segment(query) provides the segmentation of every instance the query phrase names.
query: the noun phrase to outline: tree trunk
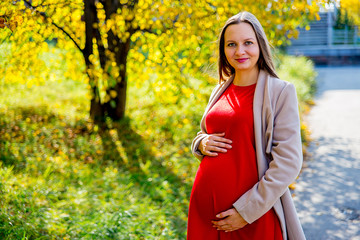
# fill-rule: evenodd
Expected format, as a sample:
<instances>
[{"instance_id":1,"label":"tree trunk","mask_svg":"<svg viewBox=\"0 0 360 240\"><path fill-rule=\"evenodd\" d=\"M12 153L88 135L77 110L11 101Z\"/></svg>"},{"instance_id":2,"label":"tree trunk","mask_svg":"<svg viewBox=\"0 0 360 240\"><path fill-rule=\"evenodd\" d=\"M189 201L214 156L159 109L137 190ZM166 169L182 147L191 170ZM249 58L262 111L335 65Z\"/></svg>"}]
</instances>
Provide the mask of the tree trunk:
<instances>
[{"instance_id":1,"label":"tree trunk","mask_svg":"<svg viewBox=\"0 0 360 240\"><path fill-rule=\"evenodd\" d=\"M104 121L105 117L104 111L100 101L100 97L99 96L97 87L93 87L92 90L92 97L90 101L90 117L95 123L99 123ZM98 92L97 93L95 96L94 92Z\"/></svg>"},{"instance_id":2,"label":"tree trunk","mask_svg":"<svg viewBox=\"0 0 360 240\"><path fill-rule=\"evenodd\" d=\"M125 117L126 100L127 88L127 83L126 74L120 74L123 75L123 76L119 83L118 81L113 89L117 92L117 96L111 99L105 106L109 117L114 120L119 120Z\"/></svg>"},{"instance_id":3,"label":"tree trunk","mask_svg":"<svg viewBox=\"0 0 360 240\"><path fill-rule=\"evenodd\" d=\"M95 76L92 71L93 69L93 65L89 58L93 53L93 40L96 36L96 29L94 29L94 25L97 21L97 13L95 4L95 0L84 0L84 10L85 30L86 38L85 47L82 52L85 60L87 74L89 78L89 83L91 87L91 91L90 110L90 118L95 122L101 122L104 120L105 116L103 107L101 103L99 91L98 86L98 82Z\"/></svg>"},{"instance_id":4,"label":"tree trunk","mask_svg":"<svg viewBox=\"0 0 360 240\"><path fill-rule=\"evenodd\" d=\"M124 42L109 29L107 36L108 47L105 49L100 35L100 31L94 26L98 23L97 12L95 4L95 0L84 0L85 7L84 11L85 13L86 39L85 47L83 53L85 59L89 81L92 91L92 96L90 106L90 117L97 123L104 121L106 116L107 116L114 120L119 120L125 117L127 82L126 70L127 56L130 49L130 37ZM93 65L89 59L90 55L93 54L93 40L95 37L98 47L100 65L109 78L113 78L108 71L107 66L109 61L113 61L105 53L107 50L114 54L116 63L120 71L119 76L115 79L115 85L109 86L106 92L109 97L111 97L109 102L101 103L97 76L93 74L92 75ZM118 1L102 0L106 16L106 21L110 18L112 14L116 12L118 7L120 7ZM129 29L130 36L134 33L133 29ZM138 1L131 1L131 6L137 2ZM118 94L109 94L114 91Z\"/></svg>"},{"instance_id":5,"label":"tree trunk","mask_svg":"<svg viewBox=\"0 0 360 240\"><path fill-rule=\"evenodd\" d=\"M119 76L115 79L116 81L115 85L108 88L106 93L111 97L110 101L104 104L105 111L110 118L114 120L119 120L125 117L125 112L126 105L127 85L127 77L126 72L127 60L127 56L130 49L130 37L127 38L125 42L124 42L116 35L110 29L107 34L108 36L107 43L108 41L108 48L115 56L116 63L120 70ZM114 3L110 0L106 0L103 2L106 16L106 19L109 19L113 13L115 13L118 7L118 4ZM111 96L110 91L114 91L118 94L115 96ZM130 36L134 33L132 29L128 29ZM100 46L98 49L100 50Z\"/></svg>"},{"instance_id":6,"label":"tree trunk","mask_svg":"<svg viewBox=\"0 0 360 240\"><path fill-rule=\"evenodd\" d=\"M118 41L112 41L110 38L109 42L117 42L116 46L114 46L114 51L117 64L120 69L120 73L116 80L116 85L108 89L108 93L113 90L116 91L117 95L111 98L109 102L107 102L104 106L109 117L114 120L119 120L125 117L125 112L126 105L127 85L127 76L126 72L127 68L127 57L130 47L130 38L128 38L124 44L121 40L117 38L114 38ZM109 48L110 50L110 45Z\"/></svg>"}]
</instances>

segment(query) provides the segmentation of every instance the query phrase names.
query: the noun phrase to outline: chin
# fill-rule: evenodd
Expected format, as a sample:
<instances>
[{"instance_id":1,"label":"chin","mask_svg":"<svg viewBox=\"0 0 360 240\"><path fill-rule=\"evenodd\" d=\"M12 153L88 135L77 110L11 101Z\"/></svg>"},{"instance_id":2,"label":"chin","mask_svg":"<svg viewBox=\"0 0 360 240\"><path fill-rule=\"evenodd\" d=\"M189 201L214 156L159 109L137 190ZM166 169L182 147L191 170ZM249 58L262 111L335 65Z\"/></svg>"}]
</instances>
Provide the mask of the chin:
<instances>
[{"instance_id":1,"label":"chin","mask_svg":"<svg viewBox=\"0 0 360 240\"><path fill-rule=\"evenodd\" d=\"M248 66L243 66L239 67L239 66L235 68L235 70L242 71L246 71L254 69L256 67L250 66L252 67Z\"/></svg>"}]
</instances>

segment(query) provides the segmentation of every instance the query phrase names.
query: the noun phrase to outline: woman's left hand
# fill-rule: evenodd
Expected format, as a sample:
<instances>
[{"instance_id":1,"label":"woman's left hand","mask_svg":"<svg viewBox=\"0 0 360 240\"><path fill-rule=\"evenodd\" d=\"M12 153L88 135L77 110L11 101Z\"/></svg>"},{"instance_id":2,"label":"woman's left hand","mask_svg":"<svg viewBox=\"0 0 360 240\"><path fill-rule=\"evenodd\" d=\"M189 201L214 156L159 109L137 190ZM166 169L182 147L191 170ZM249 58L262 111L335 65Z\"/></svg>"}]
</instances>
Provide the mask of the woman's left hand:
<instances>
[{"instance_id":1,"label":"woman's left hand","mask_svg":"<svg viewBox=\"0 0 360 240\"><path fill-rule=\"evenodd\" d=\"M213 225L213 227L217 228L217 230L222 230L226 232L234 231L244 227L244 226L248 224L237 211L234 207L228 210L220 213L215 217L220 218L220 220L212 221Z\"/></svg>"}]
</instances>

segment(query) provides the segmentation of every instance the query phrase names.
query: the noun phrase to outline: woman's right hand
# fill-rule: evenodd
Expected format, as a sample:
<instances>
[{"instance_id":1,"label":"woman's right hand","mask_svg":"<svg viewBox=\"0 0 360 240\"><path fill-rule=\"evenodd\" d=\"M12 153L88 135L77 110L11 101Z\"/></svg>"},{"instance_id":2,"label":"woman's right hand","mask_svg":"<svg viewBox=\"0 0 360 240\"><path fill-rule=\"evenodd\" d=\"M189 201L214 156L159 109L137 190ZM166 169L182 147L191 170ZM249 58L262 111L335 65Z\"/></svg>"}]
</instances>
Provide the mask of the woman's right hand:
<instances>
[{"instance_id":1,"label":"woman's right hand","mask_svg":"<svg viewBox=\"0 0 360 240\"><path fill-rule=\"evenodd\" d=\"M232 148L231 143L232 145L232 141L230 139L224 138L225 134L226 133L216 133L214 134L210 134L205 137L200 143L198 148L203 155L212 156L217 156L219 152L223 153L227 152L227 149L231 149Z\"/></svg>"}]
</instances>

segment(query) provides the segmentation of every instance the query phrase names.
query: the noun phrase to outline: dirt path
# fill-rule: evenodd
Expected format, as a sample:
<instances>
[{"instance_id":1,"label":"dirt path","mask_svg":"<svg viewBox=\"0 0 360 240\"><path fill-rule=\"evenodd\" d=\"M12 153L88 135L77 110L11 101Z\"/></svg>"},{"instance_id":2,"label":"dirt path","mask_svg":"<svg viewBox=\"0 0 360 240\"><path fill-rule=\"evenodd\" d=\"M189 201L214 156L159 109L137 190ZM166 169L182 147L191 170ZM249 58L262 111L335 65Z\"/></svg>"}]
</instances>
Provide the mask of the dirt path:
<instances>
[{"instance_id":1,"label":"dirt path","mask_svg":"<svg viewBox=\"0 0 360 240\"><path fill-rule=\"evenodd\" d=\"M294 198L301 222L308 240L331 240L335 239L350 240L360 240L360 66L355 67L337 67L317 68L319 74L318 79L318 94L315 100L316 105L312 109L307 119L313 141L309 149L311 155L297 183Z\"/></svg>"}]
</instances>

